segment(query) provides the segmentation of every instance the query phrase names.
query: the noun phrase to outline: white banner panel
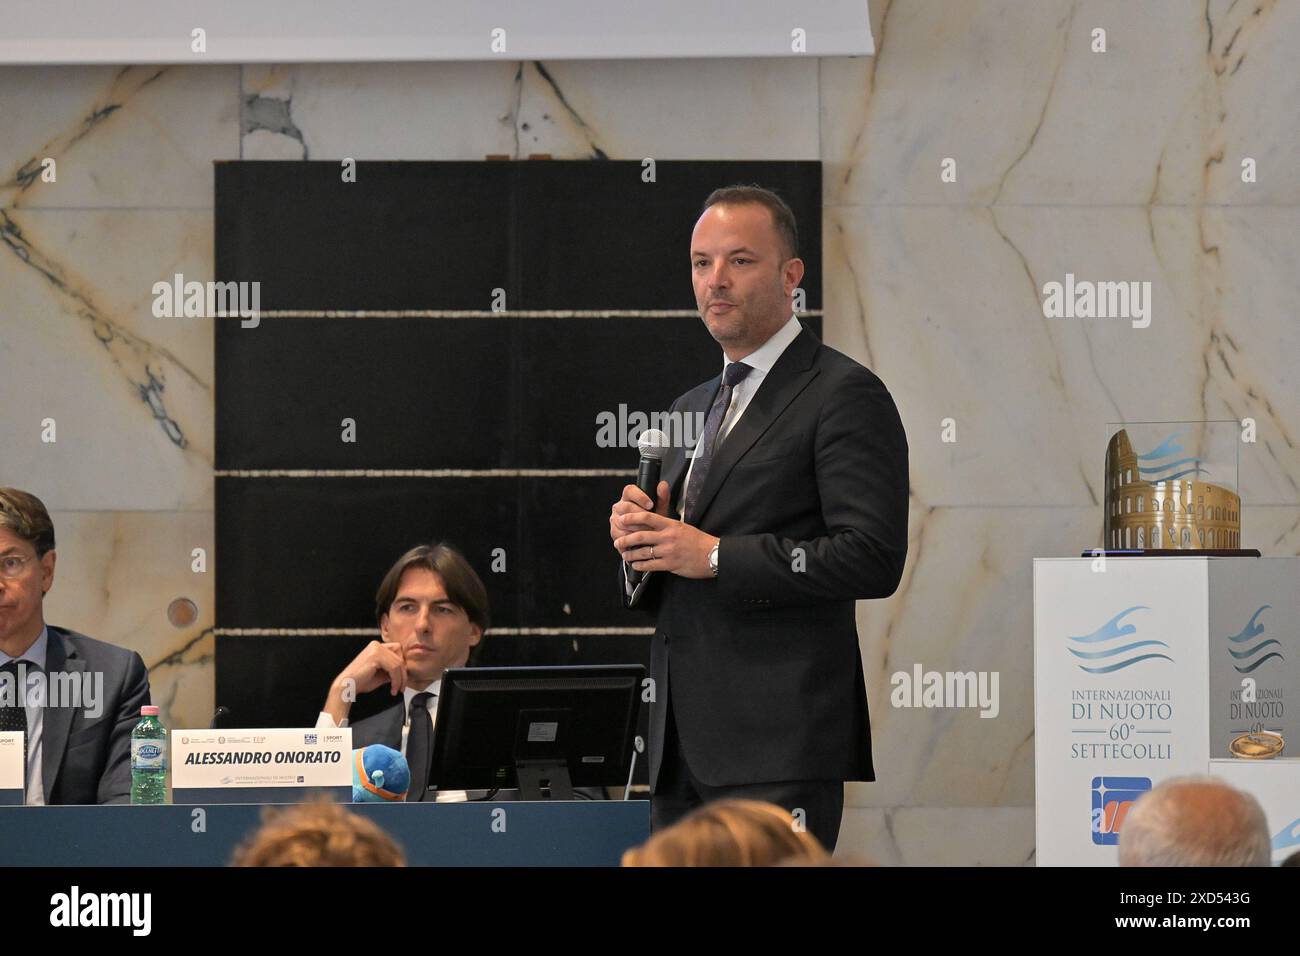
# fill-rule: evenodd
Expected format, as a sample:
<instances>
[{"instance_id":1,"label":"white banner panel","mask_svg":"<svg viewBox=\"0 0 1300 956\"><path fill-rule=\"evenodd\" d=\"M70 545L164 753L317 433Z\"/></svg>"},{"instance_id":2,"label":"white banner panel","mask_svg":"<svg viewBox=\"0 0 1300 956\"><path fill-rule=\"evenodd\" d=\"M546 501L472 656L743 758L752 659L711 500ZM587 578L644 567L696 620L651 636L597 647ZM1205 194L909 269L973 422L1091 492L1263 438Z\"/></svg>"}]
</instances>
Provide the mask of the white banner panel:
<instances>
[{"instance_id":1,"label":"white banner panel","mask_svg":"<svg viewBox=\"0 0 1300 956\"><path fill-rule=\"evenodd\" d=\"M498 0L468 3L463 0L275 0L209 0L181 4L159 0L122 0L95 3L49 0L34 3L4 0L0 7L0 63L196 63L421 61L442 60L569 60L716 57L858 56L874 53L866 0L826 0L813 4L793 4L785 0L743 0L722 4L664 0L647 3L612 3L607 0Z\"/></svg>"},{"instance_id":2,"label":"white banner panel","mask_svg":"<svg viewBox=\"0 0 1300 956\"><path fill-rule=\"evenodd\" d=\"M1207 774L1211 756L1224 755L1233 736L1253 730L1275 730L1293 741L1300 737L1290 705L1300 690L1300 598L1300 558L1216 558L1158 557L1035 559L1034 565L1035 738L1037 862L1042 865L1116 865L1123 820L1135 800L1167 777Z\"/></svg>"},{"instance_id":3,"label":"white banner panel","mask_svg":"<svg viewBox=\"0 0 1300 956\"><path fill-rule=\"evenodd\" d=\"M1130 804L1164 777L1204 772L1208 760L1207 707L1207 572L1205 559L1163 558L1111 558L1099 572L1091 559L1036 559L1034 563L1035 668L1036 859L1040 865L1116 865L1119 831Z\"/></svg>"}]
</instances>

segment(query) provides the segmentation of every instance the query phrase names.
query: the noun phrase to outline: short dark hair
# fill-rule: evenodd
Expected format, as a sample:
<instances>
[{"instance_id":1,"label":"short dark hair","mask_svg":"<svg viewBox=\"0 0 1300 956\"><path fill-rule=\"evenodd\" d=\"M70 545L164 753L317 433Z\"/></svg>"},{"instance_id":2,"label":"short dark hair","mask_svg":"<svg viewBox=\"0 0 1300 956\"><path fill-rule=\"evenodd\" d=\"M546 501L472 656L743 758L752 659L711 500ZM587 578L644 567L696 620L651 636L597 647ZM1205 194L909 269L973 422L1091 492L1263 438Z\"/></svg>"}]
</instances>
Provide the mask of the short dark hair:
<instances>
[{"instance_id":1,"label":"short dark hair","mask_svg":"<svg viewBox=\"0 0 1300 956\"><path fill-rule=\"evenodd\" d=\"M749 185L739 184L716 189L708 196L701 210L701 215L715 204L733 205L748 204L758 204L768 209L772 216L774 227L785 253L784 261L798 256L798 233L795 217L789 205L775 192L755 184Z\"/></svg>"},{"instance_id":2,"label":"short dark hair","mask_svg":"<svg viewBox=\"0 0 1300 956\"><path fill-rule=\"evenodd\" d=\"M0 487L0 526L32 544L39 558L56 547L53 523L43 502L34 495L16 488Z\"/></svg>"},{"instance_id":3,"label":"short dark hair","mask_svg":"<svg viewBox=\"0 0 1300 956\"><path fill-rule=\"evenodd\" d=\"M489 604L486 589L481 579L461 553L449 544L437 542L413 547L400 557L385 574L376 595L376 619L377 623L388 612L397 595L402 576L409 569L415 567L422 568L438 575L450 600L465 612L470 621L486 632L489 624Z\"/></svg>"}]
</instances>

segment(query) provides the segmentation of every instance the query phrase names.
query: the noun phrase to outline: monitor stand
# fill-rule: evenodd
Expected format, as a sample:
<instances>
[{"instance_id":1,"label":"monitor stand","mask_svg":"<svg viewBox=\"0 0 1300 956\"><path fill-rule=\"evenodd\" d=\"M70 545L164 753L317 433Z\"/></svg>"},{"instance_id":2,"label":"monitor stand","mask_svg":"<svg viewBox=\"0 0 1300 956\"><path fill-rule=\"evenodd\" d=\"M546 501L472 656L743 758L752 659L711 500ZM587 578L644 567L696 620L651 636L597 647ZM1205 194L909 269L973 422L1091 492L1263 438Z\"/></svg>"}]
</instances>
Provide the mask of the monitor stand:
<instances>
[{"instance_id":1,"label":"monitor stand","mask_svg":"<svg viewBox=\"0 0 1300 956\"><path fill-rule=\"evenodd\" d=\"M517 779L521 800L574 800L574 794L570 776L566 763L547 759L519 759L516 763ZM543 787L549 788L549 794L544 793Z\"/></svg>"}]
</instances>

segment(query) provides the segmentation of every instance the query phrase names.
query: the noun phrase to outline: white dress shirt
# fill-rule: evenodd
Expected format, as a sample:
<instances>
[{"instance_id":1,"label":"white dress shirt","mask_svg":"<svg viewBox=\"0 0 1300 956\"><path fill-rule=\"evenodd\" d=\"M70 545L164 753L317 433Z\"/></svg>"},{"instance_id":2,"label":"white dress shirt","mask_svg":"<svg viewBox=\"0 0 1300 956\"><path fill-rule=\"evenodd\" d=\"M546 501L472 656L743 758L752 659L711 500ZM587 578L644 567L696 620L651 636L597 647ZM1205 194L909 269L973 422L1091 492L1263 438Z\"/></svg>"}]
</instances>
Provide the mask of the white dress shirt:
<instances>
[{"instance_id":1,"label":"white dress shirt","mask_svg":"<svg viewBox=\"0 0 1300 956\"><path fill-rule=\"evenodd\" d=\"M407 744L410 728L410 709L413 698L420 693L429 692L434 696L428 701L431 741L433 729L436 725L436 706L441 683L440 679L421 689L417 689L408 685L403 691L403 710L404 716L400 750L403 756L407 756ZM435 796L435 802L464 802L469 798L465 790L438 790ZM336 724L329 714L323 711L319 714L316 727L320 729L331 729L339 726L346 727L350 724L345 717L341 724Z\"/></svg>"},{"instance_id":2,"label":"white dress shirt","mask_svg":"<svg viewBox=\"0 0 1300 956\"><path fill-rule=\"evenodd\" d=\"M43 707L32 705L33 695L31 691L34 684L42 680L41 674L46 670L48 643L48 629L43 626L41 633L33 644L16 659L0 650L0 667L12 661L26 662L27 692L24 696L27 724L27 761L25 787L25 805L44 806L42 747L43 748Z\"/></svg>"},{"instance_id":3,"label":"white dress shirt","mask_svg":"<svg viewBox=\"0 0 1300 956\"><path fill-rule=\"evenodd\" d=\"M787 323L756 350L740 360L753 369L733 387L730 403L719 428L715 449L719 447L742 416L767 375L783 353L802 331L802 325L793 313ZM690 453L686 479L682 482L675 509L680 519L684 521L685 493L695 461L695 453ZM627 580L627 564L624 568L626 592L635 600L653 572L646 573L635 590ZM724 354L723 373L732 362ZM691 452L701 451L697 445Z\"/></svg>"}]
</instances>

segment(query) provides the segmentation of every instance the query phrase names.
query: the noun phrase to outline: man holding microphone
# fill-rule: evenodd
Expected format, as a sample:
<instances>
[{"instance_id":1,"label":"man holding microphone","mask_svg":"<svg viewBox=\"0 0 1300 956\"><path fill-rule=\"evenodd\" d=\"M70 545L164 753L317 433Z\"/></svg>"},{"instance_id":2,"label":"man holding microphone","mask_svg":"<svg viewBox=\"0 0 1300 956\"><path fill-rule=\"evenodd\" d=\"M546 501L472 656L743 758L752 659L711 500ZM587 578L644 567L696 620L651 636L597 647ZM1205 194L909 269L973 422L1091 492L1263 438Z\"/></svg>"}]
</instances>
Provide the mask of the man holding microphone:
<instances>
[{"instance_id":1,"label":"man holding microphone","mask_svg":"<svg viewBox=\"0 0 1300 956\"><path fill-rule=\"evenodd\" d=\"M704 417L704 429L694 450L669 449L655 501L631 484L610 510L610 535L624 562L620 581L625 607L650 607L658 613L651 651L650 773L652 828L668 826L700 803L723 798L761 799L784 807L830 850L837 843L846 780L874 780L867 701L855 620L855 600L889 597L901 579L907 549L908 471L906 438L895 403L874 373L819 341L792 313L793 294L804 274L793 213L778 195L758 187L734 186L711 193L691 237L691 273L700 316L724 352L723 374L679 396L670 410Z\"/></svg>"}]
</instances>

